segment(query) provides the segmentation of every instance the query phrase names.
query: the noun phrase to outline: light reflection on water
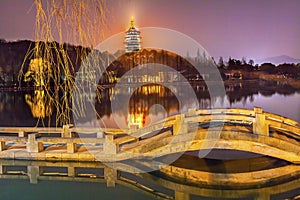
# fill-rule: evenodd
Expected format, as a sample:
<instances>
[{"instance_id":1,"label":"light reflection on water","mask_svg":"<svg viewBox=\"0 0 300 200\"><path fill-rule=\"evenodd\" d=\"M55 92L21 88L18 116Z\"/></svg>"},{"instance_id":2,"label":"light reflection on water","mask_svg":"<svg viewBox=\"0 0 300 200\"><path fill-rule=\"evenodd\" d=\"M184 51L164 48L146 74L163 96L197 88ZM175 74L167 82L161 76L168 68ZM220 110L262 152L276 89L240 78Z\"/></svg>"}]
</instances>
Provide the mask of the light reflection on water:
<instances>
[{"instance_id":1,"label":"light reflection on water","mask_svg":"<svg viewBox=\"0 0 300 200\"><path fill-rule=\"evenodd\" d=\"M115 127L124 128L133 125L137 125L141 127L164 118L168 116L187 111L187 109L194 106L188 97L182 96L182 102L179 102L177 97L184 94L185 85L175 87L176 94L166 87L159 85L149 85L138 88L133 94L130 99L128 107L128 112L124 112L124 105L117 105L113 114L111 106L112 102L116 94L122 98L130 92L130 86L125 86L117 91L112 87L106 88L101 91L101 101L96 103L95 107L100 117L100 121L91 123L100 123L101 127ZM195 85L194 89L199 101L199 108L204 109L211 108L212 105L218 105L214 107L233 108L244 108L253 109L254 106L262 107L264 111L270 112L300 121L300 94L294 91L288 95L284 94L279 94L274 91L269 94L260 93L260 91L254 90L255 86L243 86L240 84L236 86L226 87L227 95L223 96L210 97L207 91L201 86ZM55 110L50 100L45 98L43 91L34 91L30 92L7 93L0 92L0 126L35 126L39 119L39 124L42 125L42 120L46 126L49 121L51 125L55 125ZM84 119L81 121L89 123L89 120Z\"/></svg>"},{"instance_id":2,"label":"light reflection on water","mask_svg":"<svg viewBox=\"0 0 300 200\"><path fill-rule=\"evenodd\" d=\"M124 129L129 124L137 124L141 127L162 119L168 116L182 112L186 112L189 107L194 107L190 103L188 97L185 100L181 109L179 103L174 94L167 89L164 89L163 96L159 92L145 95L143 94L143 90L136 91L129 102L129 112L128 114L120 112L113 116L106 112L102 117L100 123L102 127L107 126L118 127L115 121L122 122L124 123L118 123L118 125L122 124ZM264 111L270 112L290 118L295 120L300 121L300 93L295 93L288 95L284 95L276 93L271 95L265 96L260 93L248 94L239 93L239 91L232 91L236 93L233 99L230 95L224 96L211 97L207 96L206 91L198 91L197 95L199 99L199 109L209 109L213 103L217 109L217 107L224 108L243 108L252 109L255 107L262 107ZM110 102L102 102L95 106L99 106L99 110L105 110L107 106ZM159 107L155 107L157 103L163 107L163 109ZM153 108L151 113L149 111ZM162 87L161 85L156 87Z\"/></svg>"}]
</instances>

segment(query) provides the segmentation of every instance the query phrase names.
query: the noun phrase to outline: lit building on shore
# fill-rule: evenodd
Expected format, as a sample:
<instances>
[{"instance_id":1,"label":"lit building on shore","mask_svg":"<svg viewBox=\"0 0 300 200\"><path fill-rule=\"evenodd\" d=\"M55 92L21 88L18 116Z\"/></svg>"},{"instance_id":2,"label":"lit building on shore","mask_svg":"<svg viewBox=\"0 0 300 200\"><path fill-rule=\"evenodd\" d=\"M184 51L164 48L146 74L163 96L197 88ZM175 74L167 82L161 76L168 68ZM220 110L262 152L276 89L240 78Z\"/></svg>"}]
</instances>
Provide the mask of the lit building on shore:
<instances>
[{"instance_id":1,"label":"lit building on shore","mask_svg":"<svg viewBox=\"0 0 300 200\"><path fill-rule=\"evenodd\" d=\"M140 31L139 31L135 28L134 21L133 17L132 16L130 26L128 30L127 32L126 30L125 43L125 52L128 53L138 51L141 49L141 42Z\"/></svg>"}]
</instances>

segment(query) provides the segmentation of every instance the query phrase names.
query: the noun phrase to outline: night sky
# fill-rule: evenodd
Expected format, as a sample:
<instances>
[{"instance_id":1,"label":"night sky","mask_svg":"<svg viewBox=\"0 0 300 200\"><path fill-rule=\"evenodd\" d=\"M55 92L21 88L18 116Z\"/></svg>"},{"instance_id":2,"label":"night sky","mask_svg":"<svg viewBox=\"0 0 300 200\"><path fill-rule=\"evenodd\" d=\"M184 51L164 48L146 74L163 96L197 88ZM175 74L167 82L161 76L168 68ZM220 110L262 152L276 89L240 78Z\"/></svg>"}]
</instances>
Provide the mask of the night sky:
<instances>
[{"instance_id":1,"label":"night sky","mask_svg":"<svg viewBox=\"0 0 300 200\"><path fill-rule=\"evenodd\" d=\"M131 0L108 1L109 7L108 22L109 26L105 33L105 37L124 31L128 27L130 18L133 14L136 20L137 27L146 27L151 26L167 28L179 31L193 38L203 46L212 56L217 57L221 56L226 57L231 56L235 58L240 58L244 56L247 58L262 58L286 54L295 58L300 58L300 0L186 0ZM33 5L33 0L1 0L0 13L0 37L8 40L33 39L34 34L35 12L35 8Z\"/></svg>"}]
</instances>

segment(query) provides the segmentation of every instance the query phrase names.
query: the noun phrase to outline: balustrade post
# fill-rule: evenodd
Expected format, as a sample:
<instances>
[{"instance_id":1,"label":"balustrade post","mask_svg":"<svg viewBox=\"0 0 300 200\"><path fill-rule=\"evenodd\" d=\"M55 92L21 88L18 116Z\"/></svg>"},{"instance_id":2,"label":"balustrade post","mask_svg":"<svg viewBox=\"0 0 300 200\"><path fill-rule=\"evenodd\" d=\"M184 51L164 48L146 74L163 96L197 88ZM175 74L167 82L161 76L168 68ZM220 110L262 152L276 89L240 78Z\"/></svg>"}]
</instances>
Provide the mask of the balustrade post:
<instances>
[{"instance_id":1,"label":"balustrade post","mask_svg":"<svg viewBox=\"0 0 300 200\"><path fill-rule=\"evenodd\" d=\"M26 146L27 152L39 152L43 151L44 147L43 148L43 143L41 142L36 141L36 134L29 134L28 137L28 143L27 141Z\"/></svg>"},{"instance_id":2,"label":"balustrade post","mask_svg":"<svg viewBox=\"0 0 300 200\"><path fill-rule=\"evenodd\" d=\"M105 135L105 140L103 146L103 150L105 154L117 154L119 150L119 148L118 144L115 144L114 141L114 136L112 135Z\"/></svg>"},{"instance_id":3,"label":"balustrade post","mask_svg":"<svg viewBox=\"0 0 300 200\"><path fill-rule=\"evenodd\" d=\"M4 141L0 141L0 151L4 151L6 148L6 142Z\"/></svg>"},{"instance_id":4,"label":"balustrade post","mask_svg":"<svg viewBox=\"0 0 300 200\"><path fill-rule=\"evenodd\" d=\"M62 132L61 137L66 138L71 138L72 137L72 133L70 129L71 124L70 126L69 124L67 125L63 125L63 129Z\"/></svg>"},{"instance_id":5,"label":"balustrade post","mask_svg":"<svg viewBox=\"0 0 300 200\"><path fill-rule=\"evenodd\" d=\"M21 131L21 129L18 133L18 137L27 137L27 133L25 131Z\"/></svg>"},{"instance_id":6,"label":"balustrade post","mask_svg":"<svg viewBox=\"0 0 300 200\"><path fill-rule=\"evenodd\" d=\"M38 178L42 173L42 167L36 166L28 166L27 169L27 173L29 177L30 183L33 184L37 184L38 182Z\"/></svg>"},{"instance_id":7,"label":"balustrade post","mask_svg":"<svg viewBox=\"0 0 300 200\"><path fill-rule=\"evenodd\" d=\"M194 120L188 124L187 125L187 132L190 133L197 133L198 127L198 121L194 121ZM188 108L188 112L185 115L185 117L195 117L197 116L197 112L196 108L190 108L189 110Z\"/></svg>"},{"instance_id":8,"label":"balustrade post","mask_svg":"<svg viewBox=\"0 0 300 200\"><path fill-rule=\"evenodd\" d=\"M6 167L7 166L0 165L0 174L5 174L7 172Z\"/></svg>"},{"instance_id":9,"label":"balustrade post","mask_svg":"<svg viewBox=\"0 0 300 200\"><path fill-rule=\"evenodd\" d=\"M107 187L115 187L117 179L118 179L119 175L118 171L117 170L117 169L106 167L104 169L104 177L107 182Z\"/></svg>"},{"instance_id":10,"label":"balustrade post","mask_svg":"<svg viewBox=\"0 0 300 200\"><path fill-rule=\"evenodd\" d=\"M73 177L77 176L77 168L75 167L68 167L68 175L69 177Z\"/></svg>"},{"instance_id":11,"label":"balustrade post","mask_svg":"<svg viewBox=\"0 0 300 200\"><path fill-rule=\"evenodd\" d=\"M67 153L76 153L77 151L77 144L75 143L67 143Z\"/></svg>"},{"instance_id":12,"label":"balustrade post","mask_svg":"<svg viewBox=\"0 0 300 200\"><path fill-rule=\"evenodd\" d=\"M183 114L178 114L180 115L176 115L176 117L175 121L173 125L173 135L181 134L189 132L188 131L188 124L186 123L184 123L185 115Z\"/></svg>"},{"instance_id":13,"label":"balustrade post","mask_svg":"<svg viewBox=\"0 0 300 200\"><path fill-rule=\"evenodd\" d=\"M262 108L256 107L254 107L255 118L253 124L253 133L258 134L269 136L269 127L267 123L265 114L263 112Z\"/></svg>"},{"instance_id":14,"label":"balustrade post","mask_svg":"<svg viewBox=\"0 0 300 200\"><path fill-rule=\"evenodd\" d=\"M102 132L97 132L96 135L97 133L97 138L104 138L104 133Z\"/></svg>"}]
</instances>

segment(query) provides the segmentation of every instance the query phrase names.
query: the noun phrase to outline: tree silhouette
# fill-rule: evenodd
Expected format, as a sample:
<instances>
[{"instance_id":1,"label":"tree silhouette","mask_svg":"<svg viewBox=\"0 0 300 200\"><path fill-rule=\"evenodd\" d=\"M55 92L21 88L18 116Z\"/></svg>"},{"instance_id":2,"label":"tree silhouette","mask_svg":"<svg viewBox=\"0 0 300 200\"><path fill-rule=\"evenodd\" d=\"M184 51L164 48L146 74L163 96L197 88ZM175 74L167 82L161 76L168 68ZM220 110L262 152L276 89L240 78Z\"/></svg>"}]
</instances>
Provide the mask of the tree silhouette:
<instances>
[{"instance_id":1,"label":"tree silhouette","mask_svg":"<svg viewBox=\"0 0 300 200\"><path fill-rule=\"evenodd\" d=\"M248 63L249 63L249 65L253 66L254 64L254 62L251 58Z\"/></svg>"}]
</instances>

